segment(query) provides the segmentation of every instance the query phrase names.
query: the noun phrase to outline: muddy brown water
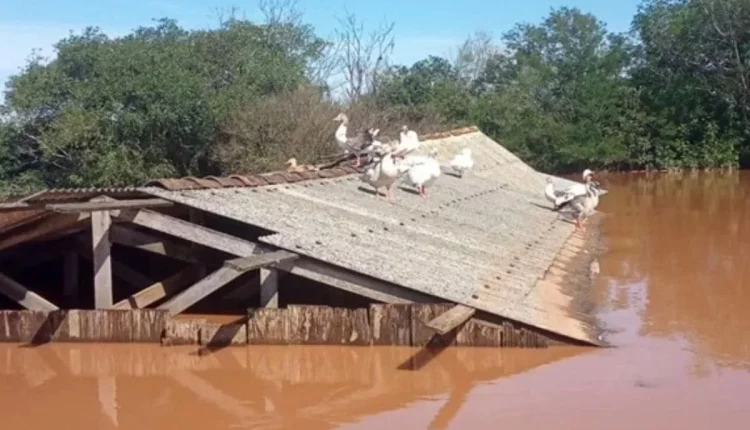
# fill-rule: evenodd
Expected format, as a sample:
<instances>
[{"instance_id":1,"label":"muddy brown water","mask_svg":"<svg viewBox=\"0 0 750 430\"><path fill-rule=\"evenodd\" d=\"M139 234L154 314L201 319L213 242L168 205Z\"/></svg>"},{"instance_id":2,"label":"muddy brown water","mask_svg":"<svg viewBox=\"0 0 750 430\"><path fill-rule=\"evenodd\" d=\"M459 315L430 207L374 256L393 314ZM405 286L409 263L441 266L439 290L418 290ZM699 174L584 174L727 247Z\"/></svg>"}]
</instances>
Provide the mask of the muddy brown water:
<instances>
[{"instance_id":1,"label":"muddy brown water","mask_svg":"<svg viewBox=\"0 0 750 430\"><path fill-rule=\"evenodd\" d=\"M415 350L404 348L273 347L230 348L199 356L195 348L121 345L46 345L34 348L0 344L0 409L3 428L156 429L331 429L433 428L668 429L746 429L750 420L750 311L750 251L745 250L750 240L750 171L732 174L664 175L615 175L601 178L609 192L599 207L606 215L602 230L609 250L599 261L600 269L594 288L613 349L553 348L543 350L449 349L422 363L410 362Z\"/></svg>"}]
</instances>

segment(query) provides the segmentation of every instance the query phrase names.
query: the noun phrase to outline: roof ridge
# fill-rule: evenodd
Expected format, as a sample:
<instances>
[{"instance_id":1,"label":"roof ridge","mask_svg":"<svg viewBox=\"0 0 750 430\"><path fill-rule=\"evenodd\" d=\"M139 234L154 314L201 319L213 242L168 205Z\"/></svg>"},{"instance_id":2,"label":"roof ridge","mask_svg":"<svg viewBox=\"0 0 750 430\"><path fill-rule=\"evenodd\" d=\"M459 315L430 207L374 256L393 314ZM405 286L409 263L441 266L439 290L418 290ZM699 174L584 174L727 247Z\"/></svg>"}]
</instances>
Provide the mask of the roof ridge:
<instances>
[{"instance_id":1,"label":"roof ridge","mask_svg":"<svg viewBox=\"0 0 750 430\"><path fill-rule=\"evenodd\" d=\"M190 176L179 178L162 178L149 180L144 186L149 187L158 187L173 191L193 189L227 188L236 187L257 187L310 180L335 178L361 172L352 165L340 165L349 158L345 157L331 162L315 165L317 170L310 170L298 172L291 172L284 170L274 171L248 175L235 174L223 177L211 176L200 178ZM476 125L466 127L456 128L446 131L426 134L420 137L421 141L435 140L472 133L480 131Z\"/></svg>"}]
</instances>

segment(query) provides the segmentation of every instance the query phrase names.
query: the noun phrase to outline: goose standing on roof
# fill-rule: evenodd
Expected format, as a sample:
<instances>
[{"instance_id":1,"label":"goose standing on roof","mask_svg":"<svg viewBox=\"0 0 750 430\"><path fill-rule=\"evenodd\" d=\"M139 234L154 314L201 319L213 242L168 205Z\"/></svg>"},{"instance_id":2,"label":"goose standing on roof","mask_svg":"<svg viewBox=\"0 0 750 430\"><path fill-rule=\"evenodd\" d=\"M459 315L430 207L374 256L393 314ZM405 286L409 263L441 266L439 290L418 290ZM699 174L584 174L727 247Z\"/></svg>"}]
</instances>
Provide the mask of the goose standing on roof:
<instances>
[{"instance_id":1,"label":"goose standing on roof","mask_svg":"<svg viewBox=\"0 0 750 430\"><path fill-rule=\"evenodd\" d=\"M558 210L568 206L573 212L576 218L576 228L585 230L583 224L589 216L591 216L598 205L599 201L599 195L601 191L601 185L596 181L591 180L586 182L584 186L587 192L583 195L579 195L561 204L558 208Z\"/></svg>"},{"instance_id":2,"label":"goose standing on roof","mask_svg":"<svg viewBox=\"0 0 750 430\"><path fill-rule=\"evenodd\" d=\"M375 188L375 199L380 196L379 190L383 187L387 187L387 196L388 200L393 200L392 188L399 176L399 172L394 159L391 146L388 144L382 144L379 153L380 153L379 160L369 166L360 178Z\"/></svg>"},{"instance_id":3,"label":"goose standing on roof","mask_svg":"<svg viewBox=\"0 0 750 430\"><path fill-rule=\"evenodd\" d=\"M348 128L348 117L342 112L337 115L333 120L340 122L340 123L335 132L335 138L340 150L346 154L350 154L352 153L356 155L356 162L355 167L360 167L360 153L372 143L374 139L372 135L373 129L370 129L364 132L360 132L357 136L350 138L347 136Z\"/></svg>"},{"instance_id":4,"label":"goose standing on roof","mask_svg":"<svg viewBox=\"0 0 750 430\"><path fill-rule=\"evenodd\" d=\"M399 172L401 175L406 174L405 180L410 184L418 189L420 197L424 198L428 197L426 189L432 185L438 178L441 174L440 164L437 158L437 150L432 150L427 157L421 156L413 156L409 158L410 161L399 166Z\"/></svg>"},{"instance_id":5,"label":"goose standing on roof","mask_svg":"<svg viewBox=\"0 0 750 430\"><path fill-rule=\"evenodd\" d=\"M419 148L420 144L418 134L414 131L409 129L407 125L403 125L400 133L399 134L399 144L394 152L395 155L400 158L404 158L405 156L414 152Z\"/></svg>"},{"instance_id":6,"label":"goose standing on roof","mask_svg":"<svg viewBox=\"0 0 750 430\"><path fill-rule=\"evenodd\" d=\"M472 153L470 148L463 148L459 154L456 154L450 162L449 165L452 169L458 172L460 178L462 178L465 171L468 171L472 169L474 165L474 161L472 157Z\"/></svg>"},{"instance_id":7,"label":"goose standing on roof","mask_svg":"<svg viewBox=\"0 0 750 430\"><path fill-rule=\"evenodd\" d=\"M567 202L577 197L586 195L588 191L586 185L593 180L593 172L589 169L585 169L582 175L583 177L584 183L576 183L564 190L563 189L561 194L554 190L556 197L554 201L554 210L557 211ZM549 197L546 191L550 186L549 181L545 189L545 194Z\"/></svg>"},{"instance_id":8,"label":"goose standing on roof","mask_svg":"<svg viewBox=\"0 0 750 430\"><path fill-rule=\"evenodd\" d=\"M553 203L553 210L558 210L558 206L557 203L558 199L562 199L568 193L564 190L555 189L554 184L551 177L547 177L546 180L545 192L545 196L547 200Z\"/></svg>"}]
</instances>

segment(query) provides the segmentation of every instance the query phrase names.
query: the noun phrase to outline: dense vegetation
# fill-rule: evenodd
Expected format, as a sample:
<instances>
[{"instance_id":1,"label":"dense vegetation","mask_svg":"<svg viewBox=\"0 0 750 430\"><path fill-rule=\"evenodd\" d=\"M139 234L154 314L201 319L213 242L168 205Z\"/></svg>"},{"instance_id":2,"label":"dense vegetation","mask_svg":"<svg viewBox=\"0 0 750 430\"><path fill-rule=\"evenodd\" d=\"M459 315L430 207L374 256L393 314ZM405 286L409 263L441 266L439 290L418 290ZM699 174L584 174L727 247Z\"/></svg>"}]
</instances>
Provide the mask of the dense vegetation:
<instances>
[{"instance_id":1,"label":"dense vegetation","mask_svg":"<svg viewBox=\"0 0 750 430\"><path fill-rule=\"evenodd\" d=\"M387 59L393 48L392 25L368 33L353 16L344 17L334 38L323 38L301 19L290 2L264 3L265 21L256 23L228 16L211 30L186 30L167 18L114 39L92 27L58 42L55 60L33 59L7 83L0 125L0 187L5 192L22 192L41 187L139 184L151 177L251 172L280 168L285 159L294 155L302 162L313 162L334 152L332 119L340 109L348 112L354 127L375 126L393 137L404 122L423 133L446 127L474 124L540 170L562 172L583 167L622 169L734 167L750 163L750 2L739 0L646 0L640 7L629 34L612 34L593 16L568 7L554 10L541 23L517 25L496 42L482 32L469 37L452 59L430 56L410 66L391 65Z\"/></svg>"}]
</instances>

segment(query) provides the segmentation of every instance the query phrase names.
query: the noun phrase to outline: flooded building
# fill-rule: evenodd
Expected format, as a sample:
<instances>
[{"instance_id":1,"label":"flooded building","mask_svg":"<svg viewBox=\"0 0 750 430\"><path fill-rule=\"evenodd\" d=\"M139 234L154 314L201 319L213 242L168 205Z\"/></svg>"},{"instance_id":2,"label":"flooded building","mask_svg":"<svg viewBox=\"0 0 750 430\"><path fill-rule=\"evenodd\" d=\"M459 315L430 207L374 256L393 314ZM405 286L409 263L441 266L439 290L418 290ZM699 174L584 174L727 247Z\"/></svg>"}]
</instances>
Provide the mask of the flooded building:
<instances>
[{"instance_id":1,"label":"flooded building","mask_svg":"<svg viewBox=\"0 0 750 430\"><path fill-rule=\"evenodd\" d=\"M474 127L423 136L422 150L436 150L442 165L464 148L471 148L475 161L474 169L461 177L445 168L425 200L406 185L399 185L394 202L377 199L352 166L344 165L297 173L285 172L222 177L158 179L137 188L50 190L7 200L0 208L0 309L0 340L29 342L60 341L114 341L212 345L243 344L461 345L542 347L557 343L598 345L596 323L587 303L590 237L574 233L574 225L551 211L543 195L545 177ZM227 314L220 322L202 314Z\"/></svg>"}]
</instances>

